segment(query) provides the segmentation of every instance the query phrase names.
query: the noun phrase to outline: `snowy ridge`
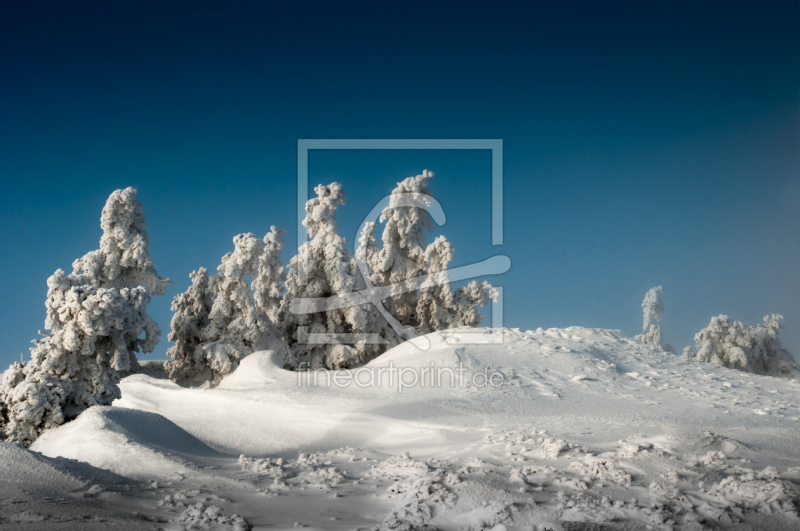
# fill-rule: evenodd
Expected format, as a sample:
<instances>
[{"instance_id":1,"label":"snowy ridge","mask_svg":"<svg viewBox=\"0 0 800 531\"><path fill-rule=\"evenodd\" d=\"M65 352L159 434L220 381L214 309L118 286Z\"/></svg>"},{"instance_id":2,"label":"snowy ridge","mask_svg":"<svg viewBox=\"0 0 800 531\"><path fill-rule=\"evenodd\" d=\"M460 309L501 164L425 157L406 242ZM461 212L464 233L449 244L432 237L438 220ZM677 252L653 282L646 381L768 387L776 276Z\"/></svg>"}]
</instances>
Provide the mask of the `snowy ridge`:
<instances>
[{"instance_id":1,"label":"snowy ridge","mask_svg":"<svg viewBox=\"0 0 800 531\"><path fill-rule=\"evenodd\" d=\"M147 517L172 522L176 529L188 529L202 521L221 529L305 526L350 529L481 529L520 526L524 529L564 529L565 522L660 529L696 529L757 525L772 529L796 529L800 472L800 383L794 380L749 374L654 350L618 331L573 327L564 329L455 331L429 334L431 349L423 351L406 342L370 362L366 367L340 373L372 377L383 386L304 385L305 374L282 370L278 356L268 351L250 355L216 388L183 388L170 381L138 373L121 381L122 397L112 408L92 408L73 422L47 433L33 448L47 455L66 455L132 478L156 478L153 493L161 502L148 502ZM464 368L467 377L486 372L503 375L500 387L431 385L388 386L386 368ZM490 344L502 332L503 343Z\"/></svg>"}]
</instances>

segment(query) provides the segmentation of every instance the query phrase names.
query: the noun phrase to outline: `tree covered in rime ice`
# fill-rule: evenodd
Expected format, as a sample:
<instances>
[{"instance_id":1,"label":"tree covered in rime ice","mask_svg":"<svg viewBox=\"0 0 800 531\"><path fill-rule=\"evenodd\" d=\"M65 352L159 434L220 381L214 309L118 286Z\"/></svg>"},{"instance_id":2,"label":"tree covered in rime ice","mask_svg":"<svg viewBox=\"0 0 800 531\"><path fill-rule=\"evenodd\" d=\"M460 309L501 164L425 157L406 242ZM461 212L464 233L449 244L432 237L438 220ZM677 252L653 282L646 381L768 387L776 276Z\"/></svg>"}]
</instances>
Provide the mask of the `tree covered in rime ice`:
<instances>
[{"instance_id":1,"label":"tree covered in rime ice","mask_svg":"<svg viewBox=\"0 0 800 531\"><path fill-rule=\"evenodd\" d=\"M329 309L320 312L299 314L292 312L292 301L304 298L324 298L364 290L366 285L354 258L347 250L345 239L337 233L336 208L345 204L346 196L341 184L335 182L327 186L320 185L315 188L317 196L306 203L306 216L303 222L310 239L300 247L297 255L291 259L285 284L286 288L278 313L278 322L285 338L290 343L292 356L284 362L291 368L343 368L362 363L400 341L375 308L369 304L356 304L343 308ZM368 334L380 339L382 343L370 342L363 338L352 337L353 334ZM326 334L327 342L313 342L308 334Z\"/></svg>"},{"instance_id":2,"label":"tree covered in rime ice","mask_svg":"<svg viewBox=\"0 0 800 531\"><path fill-rule=\"evenodd\" d=\"M262 315L266 315L273 322L277 322L278 312L280 307L281 297L284 288L283 283L286 279L284 264L280 260L281 251L285 241L283 236L287 233L284 229L272 226L270 232L264 238L264 248L259 262L257 275L252 283L256 308Z\"/></svg>"},{"instance_id":3,"label":"tree covered in rime ice","mask_svg":"<svg viewBox=\"0 0 800 531\"><path fill-rule=\"evenodd\" d=\"M642 303L644 317L643 322L643 330L642 334L635 336L635 339L652 347L664 351L674 353L673 347L664 341L662 330L660 326L656 322L661 321L664 308L661 296L663 292L663 288L660 286L649 289Z\"/></svg>"},{"instance_id":4,"label":"tree covered in rime ice","mask_svg":"<svg viewBox=\"0 0 800 531\"><path fill-rule=\"evenodd\" d=\"M146 313L151 294L161 295L172 281L158 277L148 250L149 245L144 216L134 188L114 191L107 201L101 216L102 237L99 250L90 252L73 263L73 273L67 274L59 268L48 280L46 328L52 331L43 340L34 340L30 363L14 363L4 374L0 391L5 438L28 446L44 430L74 418L85 409L94 405L107 405L120 396L118 371L132 371L138 368L136 352L150 353L156 345L161 332L158 326Z\"/></svg>"},{"instance_id":5,"label":"tree covered in rime ice","mask_svg":"<svg viewBox=\"0 0 800 531\"><path fill-rule=\"evenodd\" d=\"M189 274L193 284L183 293L176 296L172 302L171 309L174 313L171 322L171 331L168 336L169 341L175 343L166 353L171 359L165 363L165 371L169 378L178 381L190 380L203 373L210 377L210 371L207 370L206 359L202 349L198 349L202 342L202 333L210 324L209 315L212 309L213 301L209 287L208 270L204 267ZM195 358L196 351L200 356Z\"/></svg>"},{"instance_id":6,"label":"tree covered in rime ice","mask_svg":"<svg viewBox=\"0 0 800 531\"><path fill-rule=\"evenodd\" d=\"M173 358L165 366L168 376L177 381L189 381L210 380L213 384L237 368L240 360L255 351L270 349L286 357L286 345L277 337L275 328L267 316L258 312L253 294L246 280L245 275L257 278L263 251L262 242L252 233L238 235L233 239L235 250L223 256L217 275L208 278L205 268L192 274L192 286L184 293L176 297L173 302L173 309L176 313L173 318L170 339L176 343L167 353Z\"/></svg>"},{"instance_id":7,"label":"tree covered in rime ice","mask_svg":"<svg viewBox=\"0 0 800 531\"><path fill-rule=\"evenodd\" d=\"M711 318L710 325L694 336L698 350L696 356L697 360L747 372L765 375L793 377L800 375L800 368L787 350L783 348L778 335L783 316L773 314L764 317L763 324L753 327L737 321L732 321L725 315Z\"/></svg>"},{"instance_id":8,"label":"tree covered in rime ice","mask_svg":"<svg viewBox=\"0 0 800 531\"><path fill-rule=\"evenodd\" d=\"M427 247L425 231L433 231L433 222L426 208L432 206L431 193L427 186L434 173L425 170L422 174L404 179L392 192L389 205L382 211L379 222L386 223L382 234L382 248L378 246L374 233L376 223L367 223L360 237L358 254L368 265L372 284L382 286L408 283L421 280L419 292L415 289L397 293L383 301L386 308L402 325L414 327L419 334L461 326L479 326L483 318L479 310L498 295L488 282L473 281L453 292L446 269L453 256L454 249L444 236L439 236Z\"/></svg>"}]
</instances>

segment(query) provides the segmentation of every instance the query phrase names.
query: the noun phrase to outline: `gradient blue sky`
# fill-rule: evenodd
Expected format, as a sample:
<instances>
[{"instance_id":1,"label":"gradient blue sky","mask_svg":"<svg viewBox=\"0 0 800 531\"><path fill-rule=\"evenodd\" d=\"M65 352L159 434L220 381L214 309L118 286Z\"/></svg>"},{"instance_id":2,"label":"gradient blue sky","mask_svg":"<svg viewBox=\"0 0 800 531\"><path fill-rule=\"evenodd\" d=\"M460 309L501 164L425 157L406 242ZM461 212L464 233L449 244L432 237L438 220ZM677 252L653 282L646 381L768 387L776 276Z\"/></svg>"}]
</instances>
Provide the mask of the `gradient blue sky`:
<instances>
[{"instance_id":1,"label":"gradient blue sky","mask_svg":"<svg viewBox=\"0 0 800 531\"><path fill-rule=\"evenodd\" d=\"M240 231L264 235L273 223L290 230L283 260L291 258L296 214L296 143L298 138L503 138L505 151L505 246L492 248L490 234L490 156L488 152L313 152L310 158L310 185L339 180L350 196L339 215L341 231L351 242L362 217L396 182L425 168L437 172L431 188L449 216L442 230L456 247L455 265L469 264L501 251L512 258L512 271L490 280L505 287L505 325L527 329L578 325L640 332L642 297L651 286L665 286L665 337L679 350L720 312L753 325L770 312L785 315L784 344L799 358L800 342L800 9L797 0L786 2L489 2L478 4L283 2L3 2L0 6L0 147L1 207L0 364L16 360L43 326L47 276L98 246L100 213L106 197L116 188L135 185L147 216L152 252L158 272L176 281L165 296L155 298L149 310L165 332L153 357L165 356L171 299L187 287L189 271L203 265L213 270Z\"/></svg>"}]
</instances>

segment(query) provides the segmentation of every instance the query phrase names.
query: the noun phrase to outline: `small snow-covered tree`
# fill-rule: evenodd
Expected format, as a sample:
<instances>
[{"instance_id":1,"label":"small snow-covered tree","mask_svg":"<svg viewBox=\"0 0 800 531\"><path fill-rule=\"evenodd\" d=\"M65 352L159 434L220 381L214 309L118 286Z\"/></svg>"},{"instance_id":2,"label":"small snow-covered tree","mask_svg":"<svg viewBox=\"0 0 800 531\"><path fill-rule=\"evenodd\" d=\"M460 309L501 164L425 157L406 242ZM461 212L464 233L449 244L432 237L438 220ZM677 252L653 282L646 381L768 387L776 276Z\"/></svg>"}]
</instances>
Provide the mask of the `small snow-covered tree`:
<instances>
[{"instance_id":1,"label":"small snow-covered tree","mask_svg":"<svg viewBox=\"0 0 800 531\"><path fill-rule=\"evenodd\" d=\"M642 334L635 336L635 339L652 347L664 351L674 353L673 347L665 342L661 328L656 322L661 321L664 308L661 296L663 292L663 288L659 286L650 289L647 293L642 303L644 317Z\"/></svg>"},{"instance_id":2,"label":"small snow-covered tree","mask_svg":"<svg viewBox=\"0 0 800 531\"><path fill-rule=\"evenodd\" d=\"M256 306L259 313L268 316L273 323L277 321L281 298L284 287L282 283L286 280L285 266L280 259L281 250L285 242L284 237L286 231L273 225L270 232L264 238L264 248L259 262L257 275L252 284Z\"/></svg>"},{"instance_id":3,"label":"small snow-covered tree","mask_svg":"<svg viewBox=\"0 0 800 531\"><path fill-rule=\"evenodd\" d=\"M467 285L453 292L447 268L454 251L453 247L444 236L438 236L425 250L424 259L427 265L426 270L428 277L421 286L415 314L417 323L417 333L422 334L463 326L479 327L483 317L478 308L487 305L491 299L497 296L496 290L487 282L473 281Z\"/></svg>"},{"instance_id":4,"label":"small snow-covered tree","mask_svg":"<svg viewBox=\"0 0 800 531\"><path fill-rule=\"evenodd\" d=\"M213 299L209 288L208 269L200 268L190 274L192 283L185 293L177 295L172 302L171 308L174 313L171 322L171 331L168 336L168 340L176 344L168 349L167 354L171 359L166 362L164 368L168 377L176 381L186 381L196 379L211 379L212 375L208 367L205 363L205 352L199 348L202 342L202 333L210 324L209 315L213 305Z\"/></svg>"},{"instance_id":5,"label":"small snow-covered tree","mask_svg":"<svg viewBox=\"0 0 800 531\"><path fill-rule=\"evenodd\" d=\"M778 336L779 329L782 328L782 316L773 314L764 317L763 324L753 327L737 321L732 321L725 315L711 318L710 325L694 336L698 349L696 356L698 360L730 368L752 373L775 376L794 377L800 376L800 368L791 355L782 345Z\"/></svg>"},{"instance_id":6,"label":"small snow-covered tree","mask_svg":"<svg viewBox=\"0 0 800 531\"><path fill-rule=\"evenodd\" d=\"M278 313L278 322L286 339L291 345L292 358L287 365L291 368L344 368L360 364L399 341L373 306L366 304L356 304L343 308L332 309L311 313L293 313L292 301L313 298L325 298L367 289L353 255L348 252L345 239L337 233L336 209L345 203L346 195L341 185L335 182L327 186L320 185L315 188L317 196L306 203L306 216L303 222L307 229L310 240L303 244L291 261L285 285L286 289ZM380 337L384 343L371 343L363 339L353 338L353 334L367 334ZM310 342L311 334L325 334L324 342Z\"/></svg>"},{"instance_id":7,"label":"small snow-covered tree","mask_svg":"<svg viewBox=\"0 0 800 531\"><path fill-rule=\"evenodd\" d=\"M682 357L687 360L691 360L696 358L696 354L693 349L689 346L686 346L683 350Z\"/></svg>"},{"instance_id":8,"label":"small snow-covered tree","mask_svg":"<svg viewBox=\"0 0 800 531\"><path fill-rule=\"evenodd\" d=\"M277 335L275 327L266 315L259 314L253 295L244 275L257 277L260 258L263 248L261 240L251 233L237 235L233 240L236 250L223 256L217 274L209 278L208 288L213 302L207 316L208 322L200 331L198 343L193 352L193 367L178 373L178 366L184 366L179 357L174 359L173 375L195 378L210 378L212 384L218 383L223 377L237 368L240 360L253 352L261 350L273 350L285 358L287 353L286 345ZM202 277L199 281L202 287Z\"/></svg>"},{"instance_id":9,"label":"small snow-covered tree","mask_svg":"<svg viewBox=\"0 0 800 531\"><path fill-rule=\"evenodd\" d=\"M11 366L3 377L0 399L4 404L5 437L28 446L45 429L56 426L75 417L88 407L109 404L119 396L119 371L135 370L138 366L135 352L152 352L161 331L146 311L151 294L163 294L170 280L158 277L149 254L145 220L134 188L114 191L107 201L101 216L102 238L98 249L73 262L73 272L68 275L60 268L48 280L46 328L52 330L43 340L35 340L30 362Z\"/></svg>"}]
</instances>

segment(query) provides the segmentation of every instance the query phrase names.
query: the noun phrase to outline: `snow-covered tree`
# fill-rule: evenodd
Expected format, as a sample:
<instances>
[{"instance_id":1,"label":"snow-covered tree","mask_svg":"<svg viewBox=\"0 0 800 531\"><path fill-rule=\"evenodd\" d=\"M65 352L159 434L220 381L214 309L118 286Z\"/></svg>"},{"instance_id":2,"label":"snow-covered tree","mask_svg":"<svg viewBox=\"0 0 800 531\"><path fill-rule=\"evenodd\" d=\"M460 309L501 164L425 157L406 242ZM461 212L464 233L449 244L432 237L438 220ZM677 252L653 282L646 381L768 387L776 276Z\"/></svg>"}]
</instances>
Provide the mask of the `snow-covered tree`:
<instances>
[{"instance_id":1,"label":"snow-covered tree","mask_svg":"<svg viewBox=\"0 0 800 531\"><path fill-rule=\"evenodd\" d=\"M425 231L433 232L433 220L424 206L430 207L433 203L428 185L434 173L424 169L422 174L402 180L392 192L389 204L382 212L379 221L385 223L382 235L382 248L378 246L374 233L376 224L372 222L366 224L360 237L358 253L369 266L371 282L377 286L398 285L428 274L420 289L397 293L383 301L387 309L402 325L414 327L419 334L460 326L479 326L483 318L479 309L498 295L488 282L473 281L453 293L446 267L452 259L454 249L444 236L439 236L427 247Z\"/></svg>"},{"instance_id":2,"label":"snow-covered tree","mask_svg":"<svg viewBox=\"0 0 800 531\"><path fill-rule=\"evenodd\" d=\"M663 292L663 288L659 286L650 289L647 293L642 303L644 317L642 334L635 336L635 339L652 347L664 351L674 353L673 347L665 342L661 328L656 322L661 321L664 308L661 296Z\"/></svg>"},{"instance_id":3,"label":"snow-covered tree","mask_svg":"<svg viewBox=\"0 0 800 531\"><path fill-rule=\"evenodd\" d=\"M281 298L284 287L282 283L286 280L285 266L280 259L281 250L285 242L284 237L286 231L273 225L270 232L264 238L264 248L259 262L257 275L252 284L256 306L259 313L268 316L273 323L277 321Z\"/></svg>"},{"instance_id":4,"label":"snow-covered tree","mask_svg":"<svg viewBox=\"0 0 800 531\"><path fill-rule=\"evenodd\" d=\"M306 216L304 221L310 240L302 245L296 256L291 259L285 285L286 289L278 313L278 322L286 339L291 345L292 357L287 366L294 368L343 368L360 364L399 341L372 304L356 304L346 307L310 313L293 313L292 301L310 298L325 298L364 290L366 285L353 256L348 252L345 239L337 233L336 209L345 203L346 195L340 183L333 183L327 186L320 185L315 188L317 196L306 203ZM385 343L371 343L363 339L354 338L352 334L368 334L380 337ZM326 334L323 342L311 342L309 334Z\"/></svg>"},{"instance_id":5,"label":"snow-covered tree","mask_svg":"<svg viewBox=\"0 0 800 531\"><path fill-rule=\"evenodd\" d=\"M213 385L238 367L240 360L253 352L261 350L272 350L286 358L287 350L285 343L279 338L272 323L266 315L259 314L253 295L244 275L257 277L260 259L263 249L262 241L251 233L237 235L233 240L236 250L223 256L217 274L209 278L207 290L210 294L212 303L207 315L207 325L204 321L191 358L185 357L191 347L190 343L178 344L170 369L174 377L194 380L208 378ZM197 280L198 284L196 292L194 284L186 294L187 298L176 302L178 308L193 297L203 298L206 290L201 275ZM198 309L197 317L201 317L204 310ZM177 324L183 324L182 318Z\"/></svg>"},{"instance_id":6,"label":"snow-covered tree","mask_svg":"<svg viewBox=\"0 0 800 531\"><path fill-rule=\"evenodd\" d=\"M696 354L693 349L689 346L686 346L683 350L682 357L687 360L691 360L696 358Z\"/></svg>"},{"instance_id":7,"label":"snow-covered tree","mask_svg":"<svg viewBox=\"0 0 800 531\"><path fill-rule=\"evenodd\" d=\"M426 231L433 232L433 221L427 209L416 206L408 206L404 199L413 198L421 204L431 204L427 197L433 194L428 188L429 181L434 175L432 171L424 170L422 174L404 179L392 192L389 205L382 211L379 221L385 224L382 236L382 248L377 248L376 240L372 234L375 227L374 223L369 224L361 236L362 242L368 243L364 252L374 286L384 286L398 284L425 274L428 266L425 259L426 245ZM420 319L416 316L418 293L415 290L396 294L383 302L388 310L402 325L417 327Z\"/></svg>"},{"instance_id":8,"label":"snow-covered tree","mask_svg":"<svg viewBox=\"0 0 800 531\"><path fill-rule=\"evenodd\" d=\"M454 251L453 247L444 236L438 236L425 250L424 259L427 265L426 272L428 276L425 282L421 285L415 315L417 332L422 335L435 331L464 326L478 327L484 317L478 309L497 296L496 290L487 282L473 281L467 285L453 292L447 269Z\"/></svg>"},{"instance_id":9,"label":"snow-covered tree","mask_svg":"<svg viewBox=\"0 0 800 531\"><path fill-rule=\"evenodd\" d=\"M764 323L754 328L738 321L731 321L725 314L712 318L709 326L694 336L698 349L696 356L698 360L730 368L752 373L775 376L794 377L800 376L800 368L791 355L782 345L778 336L779 330L782 326L782 316L773 314L763 318Z\"/></svg>"},{"instance_id":10,"label":"snow-covered tree","mask_svg":"<svg viewBox=\"0 0 800 531\"><path fill-rule=\"evenodd\" d=\"M73 272L68 275L60 268L48 280L46 328L51 330L43 340L34 340L30 363L15 364L6 371L0 391L0 401L5 403L4 413L5 435L8 440L28 445L45 429L56 426L75 417L88 407L109 404L119 396L119 372L134 370L138 367L136 352L151 353L161 332L158 326L146 313L151 294L163 294L171 280L159 278L149 254L145 220L134 187L111 193L102 213L100 249L87 254L73 263Z\"/></svg>"},{"instance_id":11,"label":"snow-covered tree","mask_svg":"<svg viewBox=\"0 0 800 531\"><path fill-rule=\"evenodd\" d=\"M205 354L203 350L198 348L202 342L202 333L210 324L209 315L213 305L213 300L209 287L208 270L204 267L190 274L192 284L185 293L177 295L172 302L171 308L174 313L171 322L171 331L168 336L168 340L176 344L168 349L167 354L171 359L166 362L164 366L167 376L175 381L208 380L212 378L211 372L205 362Z\"/></svg>"}]
</instances>

